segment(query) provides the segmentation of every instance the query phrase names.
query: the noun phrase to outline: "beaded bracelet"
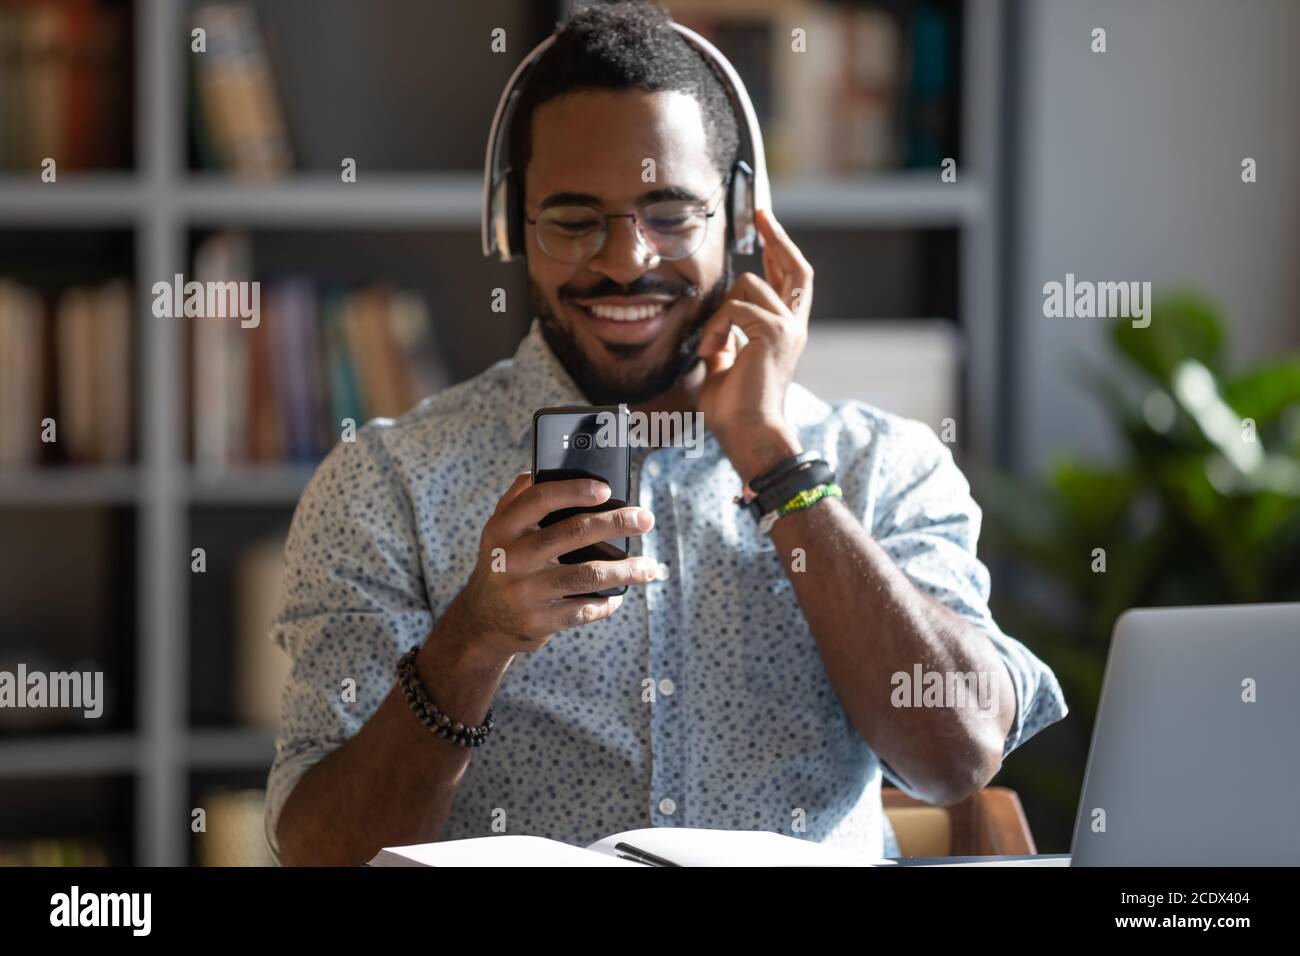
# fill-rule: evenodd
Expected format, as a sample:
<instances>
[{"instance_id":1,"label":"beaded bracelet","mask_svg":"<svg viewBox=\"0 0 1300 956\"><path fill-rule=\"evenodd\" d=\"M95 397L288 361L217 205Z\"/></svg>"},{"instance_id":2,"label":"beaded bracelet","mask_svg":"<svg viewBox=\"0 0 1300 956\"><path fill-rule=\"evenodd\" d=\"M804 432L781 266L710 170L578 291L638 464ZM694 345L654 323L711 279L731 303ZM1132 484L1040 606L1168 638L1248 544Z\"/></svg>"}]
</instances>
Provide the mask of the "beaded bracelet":
<instances>
[{"instance_id":1,"label":"beaded bracelet","mask_svg":"<svg viewBox=\"0 0 1300 956\"><path fill-rule=\"evenodd\" d=\"M810 507L818 501L830 497L843 498L842 491L836 483L832 482L818 485L813 488L800 491L785 503L763 516L759 525L761 533L770 533L771 529L779 518L796 511Z\"/></svg>"},{"instance_id":2,"label":"beaded bracelet","mask_svg":"<svg viewBox=\"0 0 1300 956\"><path fill-rule=\"evenodd\" d=\"M416 674L414 663L419 649L418 645L413 647L400 659L397 669L400 683L408 704L420 720L430 731L463 747L471 748L481 746L495 725L493 713L489 707L484 723L478 726L467 726L461 722L453 720L433 704Z\"/></svg>"}]
</instances>

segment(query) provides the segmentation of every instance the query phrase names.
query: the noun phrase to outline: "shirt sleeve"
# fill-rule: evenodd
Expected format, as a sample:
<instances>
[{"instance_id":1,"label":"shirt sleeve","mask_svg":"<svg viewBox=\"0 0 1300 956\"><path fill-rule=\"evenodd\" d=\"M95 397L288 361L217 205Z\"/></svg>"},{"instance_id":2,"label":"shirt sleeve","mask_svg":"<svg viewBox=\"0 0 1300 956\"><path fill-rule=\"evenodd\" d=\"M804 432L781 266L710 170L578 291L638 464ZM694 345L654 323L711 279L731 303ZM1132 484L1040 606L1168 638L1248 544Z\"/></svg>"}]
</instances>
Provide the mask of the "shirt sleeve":
<instances>
[{"instance_id":1,"label":"shirt sleeve","mask_svg":"<svg viewBox=\"0 0 1300 956\"><path fill-rule=\"evenodd\" d=\"M950 451L925 423L897 418L881 436L876 465L882 485L874 516L872 535L906 575L918 587L985 632L1007 667L1016 696L1015 716L1003 748L1003 757L1047 726L1063 718L1069 712L1054 672L1024 645L1001 631L989 611L990 578L986 567L975 555L982 513ZM911 796L919 795L882 761L882 768L888 778Z\"/></svg>"},{"instance_id":2,"label":"shirt sleeve","mask_svg":"<svg viewBox=\"0 0 1300 956\"><path fill-rule=\"evenodd\" d=\"M337 444L315 473L297 505L286 544L285 580L279 611L271 627L271 638L289 654L292 664L283 690L275 759L269 772L264 822L267 843L279 862L277 826L284 803L300 778L311 766L352 737L378 708L395 682L395 662L410 647L425 640L433 621L423 581L414 516L410 502L382 444L382 429L373 424L357 432L357 441Z\"/></svg>"}]
</instances>

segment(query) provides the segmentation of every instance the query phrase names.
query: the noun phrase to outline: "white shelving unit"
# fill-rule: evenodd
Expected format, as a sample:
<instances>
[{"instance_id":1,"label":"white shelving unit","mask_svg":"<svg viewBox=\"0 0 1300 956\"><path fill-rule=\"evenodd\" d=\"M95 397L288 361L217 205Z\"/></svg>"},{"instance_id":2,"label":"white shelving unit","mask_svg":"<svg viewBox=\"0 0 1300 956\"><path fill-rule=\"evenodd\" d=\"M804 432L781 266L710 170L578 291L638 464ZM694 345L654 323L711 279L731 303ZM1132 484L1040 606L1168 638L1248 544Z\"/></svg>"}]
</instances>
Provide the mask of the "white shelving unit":
<instances>
[{"instance_id":1,"label":"white shelving unit","mask_svg":"<svg viewBox=\"0 0 1300 956\"><path fill-rule=\"evenodd\" d=\"M190 507L293 506L312 470L290 466L235 470L213 479L196 473L185 459L185 337L181 323L152 316L151 282L185 270L186 232L195 226L302 226L478 229L480 178L464 173L367 176L347 187L332 178L303 176L268 184L237 183L185 171L185 5L171 0L136 0L136 173L71 175L47 186L37 177L0 176L0 227L130 227L134 233L140 343L139 463L130 468L60 469L0 474L0 507L127 505L135 508L137 607L135 733L0 741L0 779L119 773L135 776L136 861L145 865L181 865L188 859L188 778L192 770L264 770L274 753L271 734L253 730L188 731L189 643L189 511ZM909 172L841 182L780 180L772 185L777 211L794 228L828 229L951 227L960 231L961 326L966 336L967 451L990 456L997 417L999 228L997 183L1003 20L1002 0L966 0L964 14L963 163L957 184L942 184L936 172Z\"/></svg>"}]
</instances>

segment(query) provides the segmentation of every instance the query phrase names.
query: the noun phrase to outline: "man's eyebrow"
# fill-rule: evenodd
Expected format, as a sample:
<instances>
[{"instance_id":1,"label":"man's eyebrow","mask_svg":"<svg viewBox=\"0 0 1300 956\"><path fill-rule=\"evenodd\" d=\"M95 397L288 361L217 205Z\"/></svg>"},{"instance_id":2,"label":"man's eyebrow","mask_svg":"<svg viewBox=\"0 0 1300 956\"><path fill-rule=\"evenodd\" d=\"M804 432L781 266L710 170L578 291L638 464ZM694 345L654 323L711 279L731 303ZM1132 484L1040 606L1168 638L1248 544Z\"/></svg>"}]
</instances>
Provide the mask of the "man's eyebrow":
<instances>
[{"instance_id":1,"label":"man's eyebrow","mask_svg":"<svg viewBox=\"0 0 1300 956\"><path fill-rule=\"evenodd\" d=\"M642 194L637 200L638 204L670 200L703 201L694 191L680 186L666 186ZM563 192L550 195L541 202L540 208L544 209L555 206L570 205L580 205L596 207L602 207L602 200L595 195L572 192Z\"/></svg>"},{"instance_id":2,"label":"man's eyebrow","mask_svg":"<svg viewBox=\"0 0 1300 956\"><path fill-rule=\"evenodd\" d=\"M545 199L539 204L542 209L559 205L577 205L600 206L600 199L594 195L569 192L554 193Z\"/></svg>"}]
</instances>

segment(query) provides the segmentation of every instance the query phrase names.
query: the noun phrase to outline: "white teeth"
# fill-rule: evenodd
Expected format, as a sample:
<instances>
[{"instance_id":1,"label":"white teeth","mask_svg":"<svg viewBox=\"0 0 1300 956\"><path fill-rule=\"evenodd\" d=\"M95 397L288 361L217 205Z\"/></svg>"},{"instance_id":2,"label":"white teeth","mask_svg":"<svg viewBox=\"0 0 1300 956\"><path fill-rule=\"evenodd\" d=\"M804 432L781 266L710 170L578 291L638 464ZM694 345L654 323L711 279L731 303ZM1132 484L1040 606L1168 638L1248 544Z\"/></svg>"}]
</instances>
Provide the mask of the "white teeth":
<instances>
[{"instance_id":1,"label":"white teeth","mask_svg":"<svg viewBox=\"0 0 1300 956\"><path fill-rule=\"evenodd\" d=\"M598 304L588 307L592 314L600 318L616 321L640 321L651 317L663 311L664 307L662 303L647 304L628 306L618 306L603 304Z\"/></svg>"}]
</instances>

